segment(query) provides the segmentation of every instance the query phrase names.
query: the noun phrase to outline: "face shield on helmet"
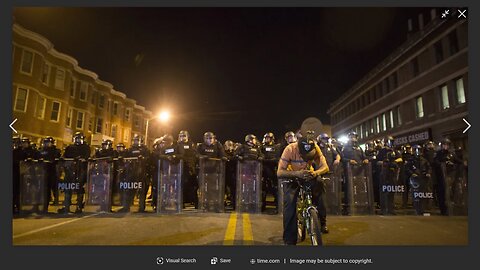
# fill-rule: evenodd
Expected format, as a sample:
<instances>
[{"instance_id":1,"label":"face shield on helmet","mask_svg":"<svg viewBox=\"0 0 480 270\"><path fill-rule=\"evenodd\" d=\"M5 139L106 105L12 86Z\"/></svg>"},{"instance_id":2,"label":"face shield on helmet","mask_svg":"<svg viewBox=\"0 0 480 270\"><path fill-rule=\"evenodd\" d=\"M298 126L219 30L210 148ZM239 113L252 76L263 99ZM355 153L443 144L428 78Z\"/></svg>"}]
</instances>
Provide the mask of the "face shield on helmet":
<instances>
[{"instance_id":1,"label":"face shield on helmet","mask_svg":"<svg viewBox=\"0 0 480 270\"><path fill-rule=\"evenodd\" d=\"M413 148L414 155L417 157L422 156L422 147L419 145L415 145Z\"/></svg>"},{"instance_id":2,"label":"face shield on helmet","mask_svg":"<svg viewBox=\"0 0 480 270\"><path fill-rule=\"evenodd\" d=\"M215 136L213 132L208 132L204 133L204 143L209 146L214 144L215 140Z\"/></svg>"},{"instance_id":3,"label":"face shield on helmet","mask_svg":"<svg viewBox=\"0 0 480 270\"><path fill-rule=\"evenodd\" d=\"M113 144L111 140L105 140L101 143L103 144L101 145L103 150L113 149L112 148L112 144Z\"/></svg>"},{"instance_id":4,"label":"face shield on helmet","mask_svg":"<svg viewBox=\"0 0 480 270\"><path fill-rule=\"evenodd\" d=\"M254 146L257 144L256 137L256 136L252 134L247 134L245 138L245 142L247 145Z\"/></svg>"},{"instance_id":5,"label":"face shield on helmet","mask_svg":"<svg viewBox=\"0 0 480 270\"><path fill-rule=\"evenodd\" d=\"M188 142L189 139L189 135L188 131L183 130L179 132L178 138L178 142L182 142L184 143Z\"/></svg>"},{"instance_id":6,"label":"face shield on helmet","mask_svg":"<svg viewBox=\"0 0 480 270\"><path fill-rule=\"evenodd\" d=\"M25 149L25 148L29 148L30 147L30 143L31 143L29 138L22 138L21 143L21 147Z\"/></svg>"},{"instance_id":7,"label":"face shield on helmet","mask_svg":"<svg viewBox=\"0 0 480 270\"><path fill-rule=\"evenodd\" d=\"M269 132L264 135L262 143L265 145L270 145L274 144L274 139L275 141L274 134L270 132Z\"/></svg>"},{"instance_id":8,"label":"face shield on helmet","mask_svg":"<svg viewBox=\"0 0 480 270\"><path fill-rule=\"evenodd\" d=\"M320 134L317 138L317 142L320 143L324 144L325 145L329 143L330 142L330 138L327 133L324 133Z\"/></svg>"},{"instance_id":9,"label":"face shield on helmet","mask_svg":"<svg viewBox=\"0 0 480 270\"><path fill-rule=\"evenodd\" d=\"M408 144L403 147L403 152L404 154L408 154L413 155L413 148Z\"/></svg>"},{"instance_id":10,"label":"face shield on helmet","mask_svg":"<svg viewBox=\"0 0 480 270\"><path fill-rule=\"evenodd\" d=\"M365 144L365 150L368 151L374 151L375 149L374 143L371 141L367 141Z\"/></svg>"},{"instance_id":11,"label":"face shield on helmet","mask_svg":"<svg viewBox=\"0 0 480 270\"><path fill-rule=\"evenodd\" d=\"M297 139L295 133L291 131L290 131L286 133L285 134L285 141L289 144L296 142L297 142Z\"/></svg>"},{"instance_id":12,"label":"face shield on helmet","mask_svg":"<svg viewBox=\"0 0 480 270\"><path fill-rule=\"evenodd\" d=\"M428 150L435 150L435 145L433 141L429 141L425 144L425 148Z\"/></svg>"},{"instance_id":13,"label":"face shield on helmet","mask_svg":"<svg viewBox=\"0 0 480 270\"><path fill-rule=\"evenodd\" d=\"M235 144L232 142L234 141L228 140L226 142L225 140L224 147L225 151L229 152L233 152L235 149Z\"/></svg>"},{"instance_id":14,"label":"face shield on helmet","mask_svg":"<svg viewBox=\"0 0 480 270\"><path fill-rule=\"evenodd\" d=\"M348 135L348 140L351 144L356 145L358 144L358 134L355 132L350 132Z\"/></svg>"},{"instance_id":15,"label":"face shield on helmet","mask_svg":"<svg viewBox=\"0 0 480 270\"><path fill-rule=\"evenodd\" d=\"M385 136L383 143L385 147L387 147L392 148L394 145L394 140L392 136L387 136L386 138Z\"/></svg>"},{"instance_id":16,"label":"face shield on helmet","mask_svg":"<svg viewBox=\"0 0 480 270\"><path fill-rule=\"evenodd\" d=\"M122 143L120 143L116 145L116 149L118 152L122 152L125 151L125 145Z\"/></svg>"},{"instance_id":17,"label":"face shield on helmet","mask_svg":"<svg viewBox=\"0 0 480 270\"><path fill-rule=\"evenodd\" d=\"M443 139L440 144L442 149L445 150L449 150L451 146L451 142L450 139L446 138L447 139Z\"/></svg>"}]
</instances>

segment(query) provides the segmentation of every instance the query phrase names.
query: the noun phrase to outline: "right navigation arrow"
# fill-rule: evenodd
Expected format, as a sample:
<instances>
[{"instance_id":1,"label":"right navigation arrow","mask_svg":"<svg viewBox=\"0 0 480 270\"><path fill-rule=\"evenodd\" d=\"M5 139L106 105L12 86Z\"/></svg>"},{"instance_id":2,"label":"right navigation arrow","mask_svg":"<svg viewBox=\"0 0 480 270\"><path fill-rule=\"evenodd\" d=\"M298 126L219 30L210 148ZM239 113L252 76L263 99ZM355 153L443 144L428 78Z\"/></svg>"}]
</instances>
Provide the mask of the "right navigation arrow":
<instances>
[{"instance_id":1,"label":"right navigation arrow","mask_svg":"<svg viewBox=\"0 0 480 270\"><path fill-rule=\"evenodd\" d=\"M471 124L464 118L463 117L463 121L468 125L467 128L464 129L463 133L467 132L467 131L471 126Z\"/></svg>"}]
</instances>

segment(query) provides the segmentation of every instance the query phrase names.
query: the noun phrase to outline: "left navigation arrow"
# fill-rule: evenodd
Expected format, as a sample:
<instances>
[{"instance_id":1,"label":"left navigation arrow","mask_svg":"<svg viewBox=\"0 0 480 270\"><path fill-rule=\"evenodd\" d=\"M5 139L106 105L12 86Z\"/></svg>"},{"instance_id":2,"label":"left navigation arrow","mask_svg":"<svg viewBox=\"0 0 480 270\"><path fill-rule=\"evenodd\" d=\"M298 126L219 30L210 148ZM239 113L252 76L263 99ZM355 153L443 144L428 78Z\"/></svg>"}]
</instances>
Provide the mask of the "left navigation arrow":
<instances>
[{"instance_id":1,"label":"left navigation arrow","mask_svg":"<svg viewBox=\"0 0 480 270\"><path fill-rule=\"evenodd\" d=\"M17 119L13 120L13 122L8 126L16 133L18 133L16 129L14 127L13 129L13 124L18 120Z\"/></svg>"}]
</instances>

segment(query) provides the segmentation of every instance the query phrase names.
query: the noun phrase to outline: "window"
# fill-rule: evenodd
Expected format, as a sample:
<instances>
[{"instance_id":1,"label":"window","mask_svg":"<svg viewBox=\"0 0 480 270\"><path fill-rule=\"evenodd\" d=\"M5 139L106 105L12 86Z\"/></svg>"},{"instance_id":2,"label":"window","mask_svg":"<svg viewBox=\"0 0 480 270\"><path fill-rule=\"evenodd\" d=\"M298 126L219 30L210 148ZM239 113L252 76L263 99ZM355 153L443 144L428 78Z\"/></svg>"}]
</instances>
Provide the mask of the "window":
<instances>
[{"instance_id":1,"label":"window","mask_svg":"<svg viewBox=\"0 0 480 270\"><path fill-rule=\"evenodd\" d=\"M365 137L368 137L369 135L369 123L368 121L364 123L364 127Z\"/></svg>"},{"instance_id":2,"label":"window","mask_svg":"<svg viewBox=\"0 0 480 270\"><path fill-rule=\"evenodd\" d=\"M41 119L43 119L44 118L46 102L46 98L42 97L43 96L38 96L36 106L35 113L35 117Z\"/></svg>"},{"instance_id":3,"label":"window","mask_svg":"<svg viewBox=\"0 0 480 270\"><path fill-rule=\"evenodd\" d=\"M462 104L466 102L465 93L465 89L463 87L463 80L464 79L460 78L455 83L457 90L457 100L458 104Z\"/></svg>"},{"instance_id":4,"label":"window","mask_svg":"<svg viewBox=\"0 0 480 270\"><path fill-rule=\"evenodd\" d=\"M77 115L76 128L79 129L83 129L84 121L85 114L83 112L79 111L78 110Z\"/></svg>"},{"instance_id":5,"label":"window","mask_svg":"<svg viewBox=\"0 0 480 270\"><path fill-rule=\"evenodd\" d=\"M419 67L418 58L413 58L411 64L412 62L413 75L414 77L418 76L419 72Z\"/></svg>"},{"instance_id":6,"label":"window","mask_svg":"<svg viewBox=\"0 0 480 270\"><path fill-rule=\"evenodd\" d=\"M390 121L390 128L394 128L394 117L393 110L391 110L389 111Z\"/></svg>"},{"instance_id":7,"label":"window","mask_svg":"<svg viewBox=\"0 0 480 270\"><path fill-rule=\"evenodd\" d=\"M65 70L57 68L56 72L55 81L55 88L60 90L64 90L65 76Z\"/></svg>"},{"instance_id":8,"label":"window","mask_svg":"<svg viewBox=\"0 0 480 270\"><path fill-rule=\"evenodd\" d=\"M113 116L114 114L116 116L118 113L118 103L116 102L113 103L113 109L112 107L113 112Z\"/></svg>"},{"instance_id":9,"label":"window","mask_svg":"<svg viewBox=\"0 0 480 270\"><path fill-rule=\"evenodd\" d=\"M423 105L423 100L421 96L416 98L416 107L415 105L416 109L416 114L417 118L422 118L424 116Z\"/></svg>"},{"instance_id":10,"label":"window","mask_svg":"<svg viewBox=\"0 0 480 270\"><path fill-rule=\"evenodd\" d=\"M441 87L441 103L442 109L447 109L449 108L449 104L448 89L447 85L445 85Z\"/></svg>"},{"instance_id":11,"label":"window","mask_svg":"<svg viewBox=\"0 0 480 270\"><path fill-rule=\"evenodd\" d=\"M458 52L459 51L459 47L457 34L456 30L453 30L453 31L449 33L448 38L449 39L450 55L452 55Z\"/></svg>"},{"instance_id":12,"label":"window","mask_svg":"<svg viewBox=\"0 0 480 270\"><path fill-rule=\"evenodd\" d=\"M27 50L23 50L22 55L21 68L21 72L27 74L31 75L33 66L34 54L33 52Z\"/></svg>"},{"instance_id":13,"label":"window","mask_svg":"<svg viewBox=\"0 0 480 270\"><path fill-rule=\"evenodd\" d=\"M104 108L105 98L104 94L100 94L99 98L98 107L102 109Z\"/></svg>"},{"instance_id":14,"label":"window","mask_svg":"<svg viewBox=\"0 0 480 270\"><path fill-rule=\"evenodd\" d=\"M99 117L97 119L96 128L95 132L98 133L102 133L103 123L103 119Z\"/></svg>"},{"instance_id":15,"label":"window","mask_svg":"<svg viewBox=\"0 0 480 270\"><path fill-rule=\"evenodd\" d=\"M124 142L129 142L130 135L130 131L127 127L126 129L125 127L123 137Z\"/></svg>"},{"instance_id":16,"label":"window","mask_svg":"<svg viewBox=\"0 0 480 270\"><path fill-rule=\"evenodd\" d=\"M443 50L441 40L434 44L435 55L435 59L437 64L443 61Z\"/></svg>"},{"instance_id":17,"label":"window","mask_svg":"<svg viewBox=\"0 0 480 270\"><path fill-rule=\"evenodd\" d=\"M130 114L131 108L126 108L125 111L125 121L130 121Z\"/></svg>"},{"instance_id":18,"label":"window","mask_svg":"<svg viewBox=\"0 0 480 270\"><path fill-rule=\"evenodd\" d=\"M50 65L46 63L45 62L43 68L42 73L41 80L43 84L48 85L48 82L50 70Z\"/></svg>"},{"instance_id":19,"label":"window","mask_svg":"<svg viewBox=\"0 0 480 270\"><path fill-rule=\"evenodd\" d=\"M382 130L384 131L388 130L387 129L386 115L384 112L382 115Z\"/></svg>"},{"instance_id":20,"label":"window","mask_svg":"<svg viewBox=\"0 0 480 270\"><path fill-rule=\"evenodd\" d=\"M402 120L400 106L397 106L396 110L397 116L397 123L399 127L402 123Z\"/></svg>"},{"instance_id":21,"label":"window","mask_svg":"<svg viewBox=\"0 0 480 270\"><path fill-rule=\"evenodd\" d=\"M117 126L116 124L112 124L111 129L111 137L116 138L117 132Z\"/></svg>"},{"instance_id":22,"label":"window","mask_svg":"<svg viewBox=\"0 0 480 270\"><path fill-rule=\"evenodd\" d=\"M378 115L376 118L376 128L375 132L378 133L380 133L380 118Z\"/></svg>"},{"instance_id":23,"label":"window","mask_svg":"<svg viewBox=\"0 0 480 270\"><path fill-rule=\"evenodd\" d=\"M26 112L27 107L28 93L28 89L21 88L17 88L17 91L15 101L15 105L14 107L16 111Z\"/></svg>"},{"instance_id":24,"label":"window","mask_svg":"<svg viewBox=\"0 0 480 270\"><path fill-rule=\"evenodd\" d=\"M71 78L70 83L70 96L71 98L75 98L76 84L76 80L73 78Z\"/></svg>"},{"instance_id":25,"label":"window","mask_svg":"<svg viewBox=\"0 0 480 270\"><path fill-rule=\"evenodd\" d=\"M392 74L392 84L393 82L392 88L395 89L398 87L398 76L397 72L396 72Z\"/></svg>"},{"instance_id":26,"label":"window","mask_svg":"<svg viewBox=\"0 0 480 270\"><path fill-rule=\"evenodd\" d=\"M55 101L52 102L52 107L50 120L56 122L60 121L59 120L61 104L62 103Z\"/></svg>"},{"instance_id":27,"label":"window","mask_svg":"<svg viewBox=\"0 0 480 270\"><path fill-rule=\"evenodd\" d=\"M359 135L360 133L360 137L362 140L364 136L363 129L363 125L360 125L359 128L360 130Z\"/></svg>"},{"instance_id":28,"label":"window","mask_svg":"<svg viewBox=\"0 0 480 270\"><path fill-rule=\"evenodd\" d=\"M134 118L134 125L137 129L139 127L140 123L139 124L139 119L138 115L134 115L133 120Z\"/></svg>"},{"instance_id":29,"label":"window","mask_svg":"<svg viewBox=\"0 0 480 270\"><path fill-rule=\"evenodd\" d=\"M374 125L374 119L371 119L370 122L370 132L371 134L375 134Z\"/></svg>"},{"instance_id":30,"label":"window","mask_svg":"<svg viewBox=\"0 0 480 270\"><path fill-rule=\"evenodd\" d=\"M80 92L79 99L82 101L87 101L87 88L88 86L86 82L81 82L80 87Z\"/></svg>"},{"instance_id":31,"label":"window","mask_svg":"<svg viewBox=\"0 0 480 270\"><path fill-rule=\"evenodd\" d=\"M70 127L71 127L72 118L73 114L73 109L71 108L69 108L67 112L66 123L67 126Z\"/></svg>"}]
</instances>

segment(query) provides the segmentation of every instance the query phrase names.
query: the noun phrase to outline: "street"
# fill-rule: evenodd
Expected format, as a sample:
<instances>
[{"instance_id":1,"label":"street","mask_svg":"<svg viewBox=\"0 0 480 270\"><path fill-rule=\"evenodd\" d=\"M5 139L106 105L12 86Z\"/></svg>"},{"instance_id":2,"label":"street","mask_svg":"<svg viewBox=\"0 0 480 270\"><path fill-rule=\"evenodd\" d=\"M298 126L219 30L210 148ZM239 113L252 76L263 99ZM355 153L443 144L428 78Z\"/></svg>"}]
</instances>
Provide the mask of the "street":
<instances>
[{"instance_id":1,"label":"street","mask_svg":"<svg viewBox=\"0 0 480 270\"><path fill-rule=\"evenodd\" d=\"M245 214L232 212L222 213L202 213L192 208L180 214L170 215L159 215L152 213L98 213L86 211L80 215L71 214L66 216L51 214L44 216L35 216L21 217L13 219L13 245L20 245L174 245L282 245L282 215L264 214ZM409 246L426 245L468 245L468 217L428 216L328 216L329 234L322 235L326 246L356 245L405 245ZM299 245L308 245L310 241L306 240Z\"/></svg>"}]
</instances>

